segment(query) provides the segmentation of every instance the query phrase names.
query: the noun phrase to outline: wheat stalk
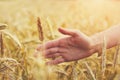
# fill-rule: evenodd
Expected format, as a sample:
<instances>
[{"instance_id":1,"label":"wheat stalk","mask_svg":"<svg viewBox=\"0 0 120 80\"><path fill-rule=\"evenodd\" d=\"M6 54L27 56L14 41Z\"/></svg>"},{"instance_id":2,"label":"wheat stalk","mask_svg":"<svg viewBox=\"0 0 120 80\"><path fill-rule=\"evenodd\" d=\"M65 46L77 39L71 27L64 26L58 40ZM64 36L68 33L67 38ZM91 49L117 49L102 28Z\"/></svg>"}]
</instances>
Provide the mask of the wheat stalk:
<instances>
[{"instance_id":1,"label":"wheat stalk","mask_svg":"<svg viewBox=\"0 0 120 80\"><path fill-rule=\"evenodd\" d=\"M86 61L85 64L87 68L87 69L91 75L93 80L96 80L95 76L92 70Z\"/></svg>"},{"instance_id":2,"label":"wheat stalk","mask_svg":"<svg viewBox=\"0 0 120 80\"><path fill-rule=\"evenodd\" d=\"M113 66L115 69L117 62L118 56L120 48L120 46L117 46L116 52L114 56L113 62Z\"/></svg>"},{"instance_id":3,"label":"wheat stalk","mask_svg":"<svg viewBox=\"0 0 120 80\"><path fill-rule=\"evenodd\" d=\"M41 21L39 17L37 19L37 23L39 35L39 40L42 41L42 45L44 45L45 41L44 39L43 30L41 23ZM45 68L46 76L47 74L46 79L47 80L49 80L50 74L49 75L49 70L50 70L48 66ZM44 46L43 46L41 50L42 54L44 51Z\"/></svg>"},{"instance_id":4,"label":"wheat stalk","mask_svg":"<svg viewBox=\"0 0 120 80\"><path fill-rule=\"evenodd\" d=\"M7 30L3 30L5 31L1 31L6 35L8 36L13 40L14 40L17 45L22 49L22 45L18 38L14 35L13 35Z\"/></svg>"},{"instance_id":5,"label":"wheat stalk","mask_svg":"<svg viewBox=\"0 0 120 80\"><path fill-rule=\"evenodd\" d=\"M4 51L3 42L2 32L0 32L0 41L1 53L1 57L5 56L4 55Z\"/></svg>"},{"instance_id":6,"label":"wheat stalk","mask_svg":"<svg viewBox=\"0 0 120 80\"><path fill-rule=\"evenodd\" d=\"M55 37L55 35L54 35L51 23L49 17L47 17L47 21L48 25L51 35L52 39L56 38Z\"/></svg>"},{"instance_id":7,"label":"wheat stalk","mask_svg":"<svg viewBox=\"0 0 120 80\"><path fill-rule=\"evenodd\" d=\"M102 53L102 58L101 56L102 62L102 66L101 64L102 70L102 79L106 78L105 77L106 64L106 48L107 44L106 46L106 40L104 36L103 42Z\"/></svg>"},{"instance_id":8,"label":"wheat stalk","mask_svg":"<svg viewBox=\"0 0 120 80\"><path fill-rule=\"evenodd\" d=\"M39 16L37 19L37 23L39 35L39 40L42 41L44 40L43 31L41 23Z\"/></svg>"},{"instance_id":9,"label":"wheat stalk","mask_svg":"<svg viewBox=\"0 0 120 80\"><path fill-rule=\"evenodd\" d=\"M6 29L5 28L9 25L5 24L1 24L0 22L0 30Z\"/></svg>"},{"instance_id":10,"label":"wheat stalk","mask_svg":"<svg viewBox=\"0 0 120 80\"><path fill-rule=\"evenodd\" d=\"M76 68L78 61L75 61L72 66L73 71L72 69L73 72L72 73L73 80L78 80L77 77L77 72Z\"/></svg>"}]
</instances>

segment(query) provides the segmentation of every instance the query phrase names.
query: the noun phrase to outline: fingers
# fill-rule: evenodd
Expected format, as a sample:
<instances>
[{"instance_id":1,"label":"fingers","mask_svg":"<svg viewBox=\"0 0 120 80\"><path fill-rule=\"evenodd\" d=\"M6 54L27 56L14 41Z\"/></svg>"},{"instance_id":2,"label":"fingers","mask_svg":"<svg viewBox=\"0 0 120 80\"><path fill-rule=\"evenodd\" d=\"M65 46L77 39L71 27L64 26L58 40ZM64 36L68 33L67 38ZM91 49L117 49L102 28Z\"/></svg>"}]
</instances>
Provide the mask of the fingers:
<instances>
[{"instance_id":1,"label":"fingers","mask_svg":"<svg viewBox=\"0 0 120 80\"><path fill-rule=\"evenodd\" d=\"M66 49L61 47L53 47L55 48L43 49L42 55L46 58L54 58L60 56L61 54L66 52ZM35 57L37 54L38 53L35 53Z\"/></svg>"},{"instance_id":2,"label":"fingers","mask_svg":"<svg viewBox=\"0 0 120 80\"><path fill-rule=\"evenodd\" d=\"M57 58L46 63L49 65L55 65L66 61L61 57Z\"/></svg>"},{"instance_id":3,"label":"fingers","mask_svg":"<svg viewBox=\"0 0 120 80\"><path fill-rule=\"evenodd\" d=\"M53 48L52 48L45 50L44 51L44 56L51 55L53 55L55 53L62 53L66 52L65 48L57 47Z\"/></svg>"},{"instance_id":4,"label":"fingers","mask_svg":"<svg viewBox=\"0 0 120 80\"><path fill-rule=\"evenodd\" d=\"M65 35L69 35L75 37L73 36L78 36L78 31L71 31L66 29L60 28L59 29L58 28L59 32Z\"/></svg>"},{"instance_id":5,"label":"fingers","mask_svg":"<svg viewBox=\"0 0 120 80\"><path fill-rule=\"evenodd\" d=\"M49 41L42 45L39 45L37 48L38 52L39 51L43 48L44 49L48 49L54 47L59 47L60 43L59 45L59 40L51 40L53 41Z\"/></svg>"},{"instance_id":6,"label":"fingers","mask_svg":"<svg viewBox=\"0 0 120 80\"><path fill-rule=\"evenodd\" d=\"M55 53L59 53L59 48L57 47L53 48L51 48L46 50L45 49L43 53L45 57L50 56L48 55L53 55Z\"/></svg>"},{"instance_id":7,"label":"fingers","mask_svg":"<svg viewBox=\"0 0 120 80\"><path fill-rule=\"evenodd\" d=\"M61 53L55 53L51 55L47 55L46 58L50 58L54 59L61 56Z\"/></svg>"},{"instance_id":8,"label":"fingers","mask_svg":"<svg viewBox=\"0 0 120 80\"><path fill-rule=\"evenodd\" d=\"M54 47L59 47L60 43L59 45L59 40L51 40L53 41L48 41L45 45L45 49L48 49Z\"/></svg>"}]
</instances>

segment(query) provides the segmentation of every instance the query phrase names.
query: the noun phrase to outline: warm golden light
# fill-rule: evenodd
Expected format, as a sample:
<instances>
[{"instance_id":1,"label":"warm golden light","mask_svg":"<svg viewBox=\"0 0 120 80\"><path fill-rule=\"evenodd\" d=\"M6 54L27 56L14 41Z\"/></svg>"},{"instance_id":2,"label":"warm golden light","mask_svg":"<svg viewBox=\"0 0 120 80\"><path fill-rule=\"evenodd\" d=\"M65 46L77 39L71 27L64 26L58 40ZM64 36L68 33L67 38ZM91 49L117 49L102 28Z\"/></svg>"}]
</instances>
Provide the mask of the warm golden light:
<instances>
[{"instance_id":1,"label":"warm golden light","mask_svg":"<svg viewBox=\"0 0 120 80\"><path fill-rule=\"evenodd\" d=\"M37 59L33 57L33 54L37 45L43 43L43 42L39 40L37 26L37 17L40 17L42 28L43 28L44 42L61 37L62 36L57 30L59 26L66 28L77 29L90 36L91 35L97 32L99 32L108 28L112 26L113 25L120 24L120 1L118 0L0 0L0 24L7 24L7 27L4 28L0 27L0 32L2 36L1 40L3 40L3 46L0 47L4 47L4 53L5 57L1 57L0 60L0 80L89 80L102 80L101 73L101 65L100 60L96 55L96 54L86 59L81 60L76 63L73 62L69 63L65 63L55 66L49 66L45 65L45 62L49 60L50 59L45 59L40 55ZM120 60L118 60L118 64L116 64L116 68L112 68L113 62L113 57L116 50L117 49L110 49L107 54L107 59L106 63L107 67L105 74L105 80L116 80L120 79ZM38 52L38 54L43 54L40 52Z\"/></svg>"}]
</instances>

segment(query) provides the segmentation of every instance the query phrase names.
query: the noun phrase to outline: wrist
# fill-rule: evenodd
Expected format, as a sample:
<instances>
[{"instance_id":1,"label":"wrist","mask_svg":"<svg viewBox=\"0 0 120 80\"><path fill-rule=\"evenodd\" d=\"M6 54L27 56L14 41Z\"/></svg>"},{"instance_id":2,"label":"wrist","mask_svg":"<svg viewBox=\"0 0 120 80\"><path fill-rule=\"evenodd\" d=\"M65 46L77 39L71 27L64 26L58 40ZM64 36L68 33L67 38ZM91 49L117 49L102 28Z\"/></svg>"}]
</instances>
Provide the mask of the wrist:
<instances>
[{"instance_id":1,"label":"wrist","mask_svg":"<svg viewBox=\"0 0 120 80\"><path fill-rule=\"evenodd\" d=\"M100 37L99 34L95 34L95 35L90 36L91 42L91 48L92 48L94 52L92 53L98 53L98 55L101 55L103 42L103 37Z\"/></svg>"}]
</instances>

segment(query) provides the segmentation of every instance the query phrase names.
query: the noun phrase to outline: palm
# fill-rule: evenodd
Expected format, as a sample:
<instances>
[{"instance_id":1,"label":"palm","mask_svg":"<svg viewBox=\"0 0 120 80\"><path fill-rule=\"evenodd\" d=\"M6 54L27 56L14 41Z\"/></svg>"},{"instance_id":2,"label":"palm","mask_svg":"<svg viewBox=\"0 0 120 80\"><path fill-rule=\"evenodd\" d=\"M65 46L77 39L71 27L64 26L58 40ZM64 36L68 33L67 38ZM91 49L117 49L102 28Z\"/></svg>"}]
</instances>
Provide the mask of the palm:
<instances>
[{"instance_id":1,"label":"palm","mask_svg":"<svg viewBox=\"0 0 120 80\"><path fill-rule=\"evenodd\" d=\"M64 50L61 51L61 50L57 50L61 53L61 55L65 61L71 61L76 60L89 56L89 48L88 49L89 45L89 40L86 39L82 40L81 40L79 35L74 36L76 37L66 37L62 39L60 39L58 44L59 44L59 49L60 49L60 48ZM87 53L88 55L86 55Z\"/></svg>"}]
</instances>

